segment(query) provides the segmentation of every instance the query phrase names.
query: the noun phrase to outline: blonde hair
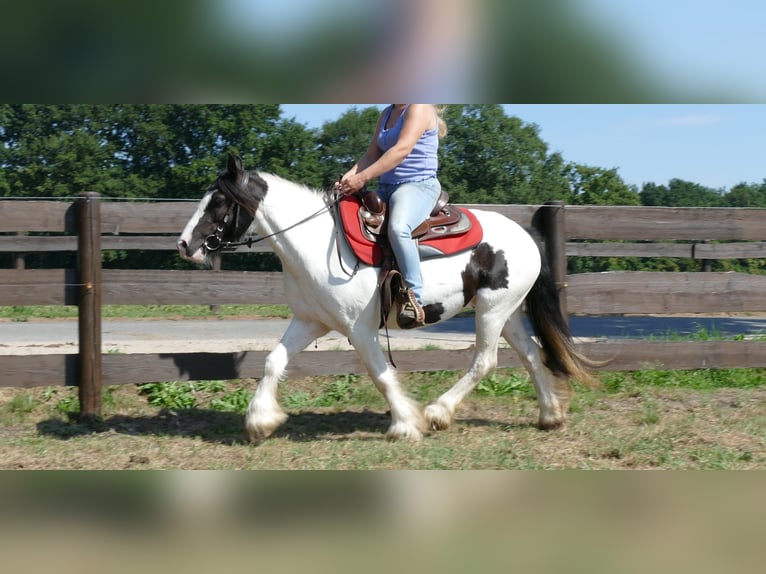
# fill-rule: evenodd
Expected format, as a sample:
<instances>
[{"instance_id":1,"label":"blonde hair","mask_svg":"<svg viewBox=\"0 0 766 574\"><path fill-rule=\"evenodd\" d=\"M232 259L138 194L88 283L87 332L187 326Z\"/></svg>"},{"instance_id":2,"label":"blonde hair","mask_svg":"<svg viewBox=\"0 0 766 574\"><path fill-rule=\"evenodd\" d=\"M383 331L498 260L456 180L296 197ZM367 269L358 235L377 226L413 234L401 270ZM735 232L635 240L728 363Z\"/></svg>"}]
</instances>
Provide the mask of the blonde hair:
<instances>
[{"instance_id":1,"label":"blonde hair","mask_svg":"<svg viewBox=\"0 0 766 574\"><path fill-rule=\"evenodd\" d=\"M446 110L447 106L443 104L439 105L434 105L437 114L438 134L439 139L443 138L447 135L448 131L447 125L444 119L444 114Z\"/></svg>"}]
</instances>

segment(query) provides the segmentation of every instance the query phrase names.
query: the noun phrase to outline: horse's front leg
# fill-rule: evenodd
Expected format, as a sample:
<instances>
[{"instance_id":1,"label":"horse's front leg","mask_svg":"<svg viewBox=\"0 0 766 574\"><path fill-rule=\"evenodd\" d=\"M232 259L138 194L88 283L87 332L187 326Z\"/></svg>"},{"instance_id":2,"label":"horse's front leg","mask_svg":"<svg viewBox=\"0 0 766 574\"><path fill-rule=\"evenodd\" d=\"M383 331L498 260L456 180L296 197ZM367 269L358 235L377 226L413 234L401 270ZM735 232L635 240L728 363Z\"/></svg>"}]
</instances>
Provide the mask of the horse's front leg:
<instances>
[{"instance_id":1,"label":"horse's front leg","mask_svg":"<svg viewBox=\"0 0 766 574\"><path fill-rule=\"evenodd\" d=\"M408 396L403 390L394 370L390 367L380 346L376 331L369 330L365 328L356 330L349 339L365 365L376 387L384 396L389 404L392 420L391 424L386 434L386 438L390 440L404 439L414 441L420 441L427 429L422 407L418 402Z\"/></svg>"},{"instance_id":2,"label":"horse's front leg","mask_svg":"<svg viewBox=\"0 0 766 574\"><path fill-rule=\"evenodd\" d=\"M293 318L279 343L268 355L265 362L264 376L260 381L248 407L245 420L245 430L246 436L251 442L255 443L269 436L287 419L287 415L278 403L278 384L284 373L290 359L305 348L313 341L327 333L329 329L321 323Z\"/></svg>"}]
</instances>

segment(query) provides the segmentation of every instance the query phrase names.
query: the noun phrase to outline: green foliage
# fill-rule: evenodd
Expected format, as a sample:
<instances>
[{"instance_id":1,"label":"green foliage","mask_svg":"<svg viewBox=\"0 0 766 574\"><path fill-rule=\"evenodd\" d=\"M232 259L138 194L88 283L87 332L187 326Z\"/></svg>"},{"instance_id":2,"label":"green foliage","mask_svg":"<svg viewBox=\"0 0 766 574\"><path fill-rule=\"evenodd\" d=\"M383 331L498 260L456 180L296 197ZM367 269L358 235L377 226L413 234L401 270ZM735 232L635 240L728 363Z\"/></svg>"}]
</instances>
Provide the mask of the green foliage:
<instances>
[{"instance_id":1,"label":"green foliage","mask_svg":"<svg viewBox=\"0 0 766 574\"><path fill-rule=\"evenodd\" d=\"M491 397L518 395L530 389L531 384L527 377L520 371L505 375L495 372L486 377L477 385L476 390L478 394Z\"/></svg>"},{"instance_id":2,"label":"green foliage","mask_svg":"<svg viewBox=\"0 0 766 574\"><path fill-rule=\"evenodd\" d=\"M641 204L647 206L694 207L717 207L726 205L723 190L714 190L698 184L678 179L672 179L667 186L650 183L644 185L640 194Z\"/></svg>"},{"instance_id":3,"label":"green foliage","mask_svg":"<svg viewBox=\"0 0 766 574\"><path fill-rule=\"evenodd\" d=\"M568 195L568 184L563 174L564 162L559 154L549 154L547 144L539 137L539 128L533 124L525 124L519 117L507 116L499 104L484 105L452 105L447 107L445 118L449 132L440 145L440 180L444 189L448 191L455 202L466 203L538 203L553 199L565 199Z\"/></svg>"},{"instance_id":4,"label":"green foliage","mask_svg":"<svg viewBox=\"0 0 766 574\"><path fill-rule=\"evenodd\" d=\"M657 403L649 396L643 396L643 409L637 419L637 423L641 425L657 425L660 421L660 415Z\"/></svg>"},{"instance_id":5,"label":"green foliage","mask_svg":"<svg viewBox=\"0 0 766 574\"><path fill-rule=\"evenodd\" d=\"M34 410L38 403L34 396L32 394L24 393L15 395L7 404L6 407L9 412L19 415L28 414Z\"/></svg>"},{"instance_id":6,"label":"green foliage","mask_svg":"<svg viewBox=\"0 0 766 574\"><path fill-rule=\"evenodd\" d=\"M616 169L605 169L574 164L572 164L565 170L569 180L571 193L568 203L576 205L640 205L640 196L634 188L624 183L618 174Z\"/></svg>"},{"instance_id":7,"label":"green foliage","mask_svg":"<svg viewBox=\"0 0 766 574\"><path fill-rule=\"evenodd\" d=\"M0 134L0 165L12 167L6 171L0 190L4 195L54 197L72 196L81 191L97 191L105 197L134 198L198 198L222 166L223 153L231 150L241 154L246 164L284 173L285 167L299 167L307 150L314 144L300 133L303 128L290 121L280 120L280 105L169 105L92 105L88 104L38 105L0 105L0 115L5 119Z\"/></svg>"},{"instance_id":8,"label":"green foliage","mask_svg":"<svg viewBox=\"0 0 766 574\"><path fill-rule=\"evenodd\" d=\"M341 407L358 404L374 405L382 405L382 396L366 378L358 375L350 374L330 378L322 384L318 393L313 393L306 390L298 390L286 393L281 400L285 408L293 410L298 410L318 407L322 408Z\"/></svg>"},{"instance_id":9,"label":"green foliage","mask_svg":"<svg viewBox=\"0 0 766 574\"><path fill-rule=\"evenodd\" d=\"M321 395L313 401L314 406L330 407L328 406L350 404L363 393L360 387L360 376L356 375L345 375L343 376L334 378L323 385Z\"/></svg>"},{"instance_id":10,"label":"green foliage","mask_svg":"<svg viewBox=\"0 0 766 574\"><path fill-rule=\"evenodd\" d=\"M209 408L216 411L226 411L244 413L252 396L252 391L246 384L233 390L228 382L219 380L208 380L210 381L149 383L137 385L140 394L146 396L149 404L153 406L175 410L180 409Z\"/></svg>"},{"instance_id":11,"label":"green foliage","mask_svg":"<svg viewBox=\"0 0 766 574\"><path fill-rule=\"evenodd\" d=\"M76 419L79 414L80 407L78 394L76 388L52 387L48 387L43 391L42 398L43 403L53 404L53 408L57 414L64 415L71 420ZM114 404L113 390L107 389L102 392L102 402L103 406L108 408Z\"/></svg>"},{"instance_id":12,"label":"green foliage","mask_svg":"<svg viewBox=\"0 0 766 574\"><path fill-rule=\"evenodd\" d=\"M309 129L292 118L285 118L278 104L0 104L0 196L68 197L85 190L96 191L109 198L198 198L223 165L223 155L230 150L242 155L245 165L279 174L314 187L327 188L364 153L372 138L379 113L377 107L352 107L336 120L327 122L319 129ZM450 132L440 145L440 179L457 203L538 203L556 198L575 204L766 207L766 182L736 185L728 194L675 178L666 185L646 183L639 192L624 183L615 169L569 163L542 140L539 127L507 114L499 104L448 105L444 116Z\"/></svg>"},{"instance_id":13,"label":"green foliage","mask_svg":"<svg viewBox=\"0 0 766 574\"><path fill-rule=\"evenodd\" d=\"M191 383L181 382L170 382L166 383L148 383L139 385L138 388L140 393L147 396L148 401L150 405L171 409L189 409L197 406L197 400L193 393L194 387Z\"/></svg>"},{"instance_id":14,"label":"green foliage","mask_svg":"<svg viewBox=\"0 0 766 574\"><path fill-rule=\"evenodd\" d=\"M369 107L362 109L352 107L337 120L333 122L327 122L316 135L319 158L317 173L322 188L328 188L358 160L366 151L371 142L379 115L378 109L374 107ZM367 187L374 188L376 182L370 182Z\"/></svg>"},{"instance_id":15,"label":"green foliage","mask_svg":"<svg viewBox=\"0 0 766 574\"><path fill-rule=\"evenodd\" d=\"M57 401L55 407L56 411L71 418L76 417L79 413L80 408L79 403L79 397L72 395L61 398Z\"/></svg>"},{"instance_id":16,"label":"green foliage","mask_svg":"<svg viewBox=\"0 0 766 574\"><path fill-rule=\"evenodd\" d=\"M190 318L216 317L221 318L250 316L288 318L292 315L288 305L246 305L228 304L219 306L215 312L207 305L103 305L102 310L102 318L126 318L131 319L142 318L172 319L181 317ZM51 319L70 318L77 318L77 306L0 306L0 318L5 318L15 322L25 322L33 318Z\"/></svg>"},{"instance_id":17,"label":"green foliage","mask_svg":"<svg viewBox=\"0 0 766 574\"><path fill-rule=\"evenodd\" d=\"M242 413L246 411L253 394L253 392L245 388L241 388L234 391L227 393L220 397L216 397L210 401L210 407L214 410Z\"/></svg>"},{"instance_id":18,"label":"green foliage","mask_svg":"<svg viewBox=\"0 0 766 574\"><path fill-rule=\"evenodd\" d=\"M279 104L0 104L0 197L70 197L82 191L96 191L111 199L197 199L223 166L223 157L229 150L241 155L246 166L273 172L310 186L326 189L364 153L370 143L379 114L378 107L353 107L318 129L311 129L284 115ZM640 191L624 182L616 169L568 162L541 138L539 126L507 113L500 104L447 105L445 115L449 133L440 144L440 181L455 203L536 204L555 199L574 205L632 205L686 207L726 206L739 207L766 207L766 182L738 184L728 192L673 178L667 184L645 183ZM668 258L588 258L570 258L569 273L619 270L690 271L699 269L699 261ZM191 265L170 252L109 251L103 254L104 268L189 269ZM278 271L281 265L274 254L226 254L223 265L229 270ZM28 254L27 267L73 267L72 253ZM766 273L766 259L713 262L713 270ZM0 266L10 266L11 258L0 255Z\"/></svg>"},{"instance_id":19,"label":"green foliage","mask_svg":"<svg viewBox=\"0 0 766 574\"><path fill-rule=\"evenodd\" d=\"M727 388L739 388L744 389L762 387L766 381L766 369L702 369L690 371L668 371L658 367L647 365L644 369L633 372L605 372L601 377L605 389L610 393L634 391L649 387L690 389L700 391Z\"/></svg>"},{"instance_id":20,"label":"green foliage","mask_svg":"<svg viewBox=\"0 0 766 574\"><path fill-rule=\"evenodd\" d=\"M757 207L762 208L766 207L766 179L759 185L742 183L732 188L725 197L727 205L733 207Z\"/></svg>"}]
</instances>

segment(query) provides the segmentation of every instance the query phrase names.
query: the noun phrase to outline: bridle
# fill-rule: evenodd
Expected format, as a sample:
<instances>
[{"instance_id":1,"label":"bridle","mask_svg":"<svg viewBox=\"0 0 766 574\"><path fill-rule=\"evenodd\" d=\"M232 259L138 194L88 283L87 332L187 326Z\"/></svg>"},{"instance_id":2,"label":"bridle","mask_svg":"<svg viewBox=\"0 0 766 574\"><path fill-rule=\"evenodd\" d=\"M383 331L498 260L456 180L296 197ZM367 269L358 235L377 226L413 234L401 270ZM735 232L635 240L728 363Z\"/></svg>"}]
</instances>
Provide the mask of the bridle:
<instances>
[{"instance_id":1,"label":"bridle","mask_svg":"<svg viewBox=\"0 0 766 574\"><path fill-rule=\"evenodd\" d=\"M251 247L254 242L259 241L266 238L261 238L249 237L245 240L236 242L223 240L223 233L232 213L232 209L236 211L235 220L238 219L240 206L233 202L231 207L224 217L223 222L218 224L214 233L207 236L203 244L205 248L208 252L214 252L223 249L229 249L244 245Z\"/></svg>"},{"instance_id":2,"label":"bridle","mask_svg":"<svg viewBox=\"0 0 766 574\"><path fill-rule=\"evenodd\" d=\"M285 228L265 236L252 236L240 241L223 241L223 234L225 227L231 219L232 210L236 210L235 221L238 218L240 206L234 201L227 214L224 217L223 222L218 224L214 233L208 235L203 244L203 245L208 252L215 252L222 249L231 249L246 245L249 249L255 243L277 236L303 224L320 215L331 210L339 201L341 196L331 196L325 195L325 206L299 221ZM245 186L249 179L249 173L245 171L240 185Z\"/></svg>"}]
</instances>

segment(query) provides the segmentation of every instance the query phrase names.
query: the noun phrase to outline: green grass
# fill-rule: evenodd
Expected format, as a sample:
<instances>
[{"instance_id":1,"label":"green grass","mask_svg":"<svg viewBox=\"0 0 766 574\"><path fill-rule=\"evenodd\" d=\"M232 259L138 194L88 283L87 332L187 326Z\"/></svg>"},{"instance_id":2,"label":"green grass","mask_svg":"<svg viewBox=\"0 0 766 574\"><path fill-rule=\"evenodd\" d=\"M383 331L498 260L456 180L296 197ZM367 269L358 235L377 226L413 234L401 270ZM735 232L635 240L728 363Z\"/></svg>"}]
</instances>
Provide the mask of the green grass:
<instances>
[{"instance_id":1,"label":"green grass","mask_svg":"<svg viewBox=\"0 0 766 574\"><path fill-rule=\"evenodd\" d=\"M695 331L688 334L681 334L671 331L667 332L663 335L655 338L661 340L684 341L716 341L725 340L733 338L723 334L712 322L710 329L703 325L698 323L697 322Z\"/></svg>"},{"instance_id":2,"label":"green grass","mask_svg":"<svg viewBox=\"0 0 766 574\"><path fill-rule=\"evenodd\" d=\"M693 371L667 371L649 369L635 372L604 372L599 376L604 384L603 390L577 389L577 404L573 405L573 411L581 412L596 400L606 396L624 393L642 397L653 389L685 389L705 392L722 389L753 389L766 386L766 369L705 369ZM244 413L256 386L254 380L242 380L232 390L230 381L169 382L140 384L136 386L151 405L170 409L189 408L212 408L216 410ZM290 380L280 384L280 400L285 408L295 410L319 407L343 408L357 405L384 404L378 392L367 376L355 375L344 375L333 377L314 377L312 385L293 390ZM525 370L510 369L498 369L480 382L472 393L479 397L497 398L508 397L531 400L535 399L534 389ZM432 400L457 380L457 375L449 370L407 374L407 390L422 403ZM646 399L641 419L644 424L654 424L658 421L657 408L650 399ZM28 399L19 399L16 410L24 410L23 406Z\"/></svg>"},{"instance_id":3,"label":"green grass","mask_svg":"<svg viewBox=\"0 0 766 574\"><path fill-rule=\"evenodd\" d=\"M106 319L163 319L186 318L233 318L243 316L287 318L291 316L291 311L287 305L220 305L213 310L209 305L103 305L102 310L102 317ZM76 306L5 306L0 308L0 319L7 319L21 322L33 319L58 319L77 318L78 312Z\"/></svg>"},{"instance_id":4,"label":"green grass","mask_svg":"<svg viewBox=\"0 0 766 574\"><path fill-rule=\"evenodd\" d=\"M27 414L32 413L38 404L38 400L30 393L22 392L13 397L6 406L8 412L22 417Z\"/></svg>"},{"instance_id":5,"label":"green grass","mask_svg":"<svg viewBox=\"0 0 766 574\"><path fill-rule=\"evenodd\" d=\"M280 403L291 416L275 435L255 448L241 442L243 417L258 380L170 382L108 387L103 394L103 420L96 430L77 422L77 388L0 389L0 468L145 468L398 469L626 469L643 468L686 469L766 469L766 369L736 369L665 372L650 367L638 372L602 372L603 389L576 389L567 424L557 431L541 432L536 427L538 404L526 373L519 369L500 369L483 380L459 407L452 428L429 436L420 443L389 443L382 438L389 421L388 406L367 376L312 377L289 379L279 384ZM423 404L428 403L453 385L462 373L441 371L401 374L403 387Z\"/></svg>"},{"instance_id":6,"label":"green grass","mask_svg":"<svg viewBox=\"0 0 766 574\"><path fill-rule=\"evenodd\" d=\"M629 372L606 372L601 375L601 379L607 389L611 392L619 392L640 387L649 387L672 388L700 390L710 390L728 388L745 389L759 387L766 384L766 369L703 369L688 371L669 371L651 368L647 368L641 371Z\"/></svg>"},{"instance_id":7,"label":"green grass","mask_svg":"<svg viewBox=\"0 0 766 574\"><path fill-rule=\"evenodd\" d=\"M706 341L753 340L766 340L766 334L762 332L758 332L747 334L741 333L729 335L720 330L713 322L710 327L697 323L694 331L690 333L681 333L672 330L668 330L661 334L653 334L643 338L652 341Z\"/></svg>"},{"instance_id":8,"label":"green grass","mask_svg":"<svg viewBox=\"0 0 766 574\"><path fill-rule=\"evenodd\" d=\"M506 396L517 396L527 394L531 387L531 383L526 373L521 371L498 370L481 381L476 388L476 392L480 395L493 397Z\"/></svg>"}]
</instances>

